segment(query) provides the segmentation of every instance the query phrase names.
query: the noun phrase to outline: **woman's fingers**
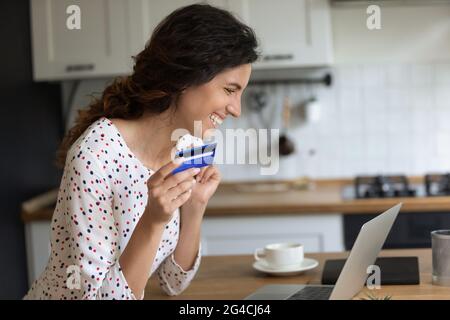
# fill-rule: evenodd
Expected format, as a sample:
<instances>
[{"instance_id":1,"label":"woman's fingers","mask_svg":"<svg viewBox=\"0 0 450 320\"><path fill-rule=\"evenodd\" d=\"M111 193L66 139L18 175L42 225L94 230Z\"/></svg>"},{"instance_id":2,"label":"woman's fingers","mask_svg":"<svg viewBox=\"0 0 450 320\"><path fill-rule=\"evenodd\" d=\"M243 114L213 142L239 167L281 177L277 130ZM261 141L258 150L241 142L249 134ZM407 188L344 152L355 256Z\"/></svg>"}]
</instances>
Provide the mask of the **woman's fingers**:
<instances>
[{"instance_id":1,"label":"woman's fingers","mask_svg":"<svg viewBox=\"0 0 450 320\"><path fill-rule=\"evenodd\" d=\"M196 179L197 182L199 182L203 176L208 167L203 167L200 172L201 173L197 174Z\"/></svg>"},{"instance_id":2,"label":"woman's fingers","mask_svg":"<svg viewBox=\"0 0 450 320\"><path fill-rule=\"evenodd\" d=\"M182 162L181 158L179 158L172 161L162 167L157 171L149 178L148 183L151 186L156 186L164 182L165 179L170 175L172 171L178 167Z\"/></svg>"},{"instance_id":3,"label":"woman's fingers","mask_svg":"<svg viewBox=\"0 0 450 320\"><path fill-rule=\"evenodd\" d=\"M195 179L192 178L192 179L184 181L172 188L168 190L167 195L169 199L175 199L182 194L187 191L191 189L192 189L196 182Z\"/></svg>"},{"instance_id":4,"label":"woman's fingers","mask_svg":"<svg viewBox=\"0 0 450 320\"><path fill-rule=\"evenodd\" d=\"M191 195L192 189L189 189L189 190L183 193L176 198L173 202L174 207L178 208L182 206L188 199L189 201L189 199Z\"/></svg>"},{"instance_id":5,"label":"woman's fingers","mask_svg":"<svg viewBox=\"0 0 450 320\"><path fill-rule=\"evenodd\" d=\"M175 174L165 179L165 180L162 185L162 189L168 190L187 180L192 180L195 175L199 173L200 169L198 168L192 168Z\"/></svg>"},{"instance_id":6,"label":"woman's fingers","mask_svg":"<svg viewBox=\"0 0 450 320\"><path fill-rule=\"evenodd\" d=\"M206 182L207 181L212 177L216 175L217 175L218 178L220 178L218 170L213 166L209 166L207 170L205 172L203 176L199 182L202 183Z\"/></svg>"}]
</instances>

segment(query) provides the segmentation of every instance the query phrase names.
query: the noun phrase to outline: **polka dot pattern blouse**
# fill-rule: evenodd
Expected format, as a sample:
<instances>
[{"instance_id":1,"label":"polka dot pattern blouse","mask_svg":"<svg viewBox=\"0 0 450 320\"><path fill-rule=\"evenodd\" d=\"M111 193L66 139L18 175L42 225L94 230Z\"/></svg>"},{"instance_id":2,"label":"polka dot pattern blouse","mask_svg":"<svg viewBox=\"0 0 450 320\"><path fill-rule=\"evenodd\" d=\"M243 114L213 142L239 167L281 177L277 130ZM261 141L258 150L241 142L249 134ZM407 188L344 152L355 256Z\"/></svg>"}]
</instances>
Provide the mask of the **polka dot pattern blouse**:
<instances>
[{"instance_id":1,"label":"polka dot pattern blouse","mask_svg":"<svg viewBox=\"0 0 450 320\"><path fill-rule=\"evenodd\" d=\"M102 118L92 124L73 145L69 151L51 224L51 254L46 268L40 277L34 282L24 299L143 299L143 292L137 298L131 290L121 270L119 259L131 236L135 227L143 213L147 202L147 181L153 172L145 167L131 152L117 129L109 119ZM189 285L197 271L201 260L201 248L190 271L185 271L175 262L173 254L178 241L180 216L178 208L172 219L166 226L149 275L156 271L161 288L169 295L178 295ZM79 279L75 274L78 270Z\"/></svg>"}]
</instances>

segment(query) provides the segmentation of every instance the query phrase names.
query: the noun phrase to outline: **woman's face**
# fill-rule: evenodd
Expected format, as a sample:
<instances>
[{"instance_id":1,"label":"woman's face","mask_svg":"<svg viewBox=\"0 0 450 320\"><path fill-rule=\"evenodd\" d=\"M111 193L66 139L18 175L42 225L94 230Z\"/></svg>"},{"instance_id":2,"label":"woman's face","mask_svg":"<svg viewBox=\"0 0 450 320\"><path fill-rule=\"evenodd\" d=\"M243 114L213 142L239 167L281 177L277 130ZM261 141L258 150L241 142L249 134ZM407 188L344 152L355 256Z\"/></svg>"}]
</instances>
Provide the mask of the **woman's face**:
<instances>
[{"instance_id":1,"label":"woman's face","mask_svg":"<svg viewBox=\"0 0 450 320\"><path fill-rule=\"evenodd\" d=\"M251 72L251 64L245 64L234 68L228 69L220 73L207 83L202 85L186 89L181 95L178 101L178 106L176 112L176 121L179 126L188 130L191 134L198 133L194 131L194 121L201 121L202 127L202 138L206 130L218 128L220 125L228 116L239 117L241 113L241 96L248 83Z\"/></svg>"}]
</instances>

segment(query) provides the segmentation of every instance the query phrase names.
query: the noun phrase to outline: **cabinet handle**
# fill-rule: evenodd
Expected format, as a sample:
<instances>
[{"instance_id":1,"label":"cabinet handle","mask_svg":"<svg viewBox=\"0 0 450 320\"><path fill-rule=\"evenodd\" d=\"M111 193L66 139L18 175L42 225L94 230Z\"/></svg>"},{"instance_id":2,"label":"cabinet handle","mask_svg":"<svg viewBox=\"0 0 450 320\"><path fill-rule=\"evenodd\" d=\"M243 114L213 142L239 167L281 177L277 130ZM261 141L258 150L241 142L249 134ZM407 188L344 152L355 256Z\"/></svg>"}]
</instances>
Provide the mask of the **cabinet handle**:
<instances>
[{"instance_id":1,"label":"cabinet handle","mask_svg":"<svg viewBox=\"0 0 450 320\"><path fill-rule=\"evenodd\" d=\"M95 66L94 64L78 64L74 65L67 65L66 68L66 72L73 72L86 71L90 71L94 70Z\"/></svg>"},{"instance_id":2,"label":"cabinet handle","mask_svg":"<svg viewBox=\"0 0 450 320\"><path fill-rule=\"evenodd\" d=\"M274 54L272 55L265 55L263 58L264 61L271 61L278 60L276 61L285 60L293 60L294 57L293 54Z\"/></svg>"}]
</instances>

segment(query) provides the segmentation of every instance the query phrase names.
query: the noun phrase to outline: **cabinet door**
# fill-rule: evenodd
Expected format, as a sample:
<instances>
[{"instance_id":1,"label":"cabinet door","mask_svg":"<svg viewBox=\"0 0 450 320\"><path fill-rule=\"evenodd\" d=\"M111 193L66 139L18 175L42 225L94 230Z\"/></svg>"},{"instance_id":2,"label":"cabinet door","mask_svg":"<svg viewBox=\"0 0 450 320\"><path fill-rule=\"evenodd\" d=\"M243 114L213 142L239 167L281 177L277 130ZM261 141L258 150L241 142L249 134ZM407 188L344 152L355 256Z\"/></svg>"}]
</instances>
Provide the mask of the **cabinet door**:
<instances>
[{"instance_id":1,"label":"cabinet door","mask_svg":"<svg viewBox=\"0 0 450 320\"><path fill-rule=\"evenodd\" d=\"M256 248L263 247L269 243L288 242L296 242L304 244L305 252L331 252L342 251L344 247L343 242L343 236L342 215L337 214L313 214L309 215L299 214L286 215L286 214L259 216L243 216L204 217L202 225L202 251L204 255L221 255L252 254Z\"/></svg>"},{"instance_id":2,"label":"cabinet door","mask_svg":"<svg viewBox=\"0 0 450 320\"><path fill-rule=\"evenodd\" d=\"M116 0L80 0L75 2L71 0L31 0L34 76L35 80L49 80L92 77L117 75L126 73L130 71L131 59L127 34L129 33L129 18L128 1ZM71 16L71 12L67 13L67 8L74 4L79 5L81 16L81 29L69 30L66 25L67 19Z\"/></svg>"},{"instance_id":3,"label":"cabinet door","mask_svg":"<svg viewBox=\"0 0 450 320\"><path fill-rule=\"evenodd\" d=\"M229 8L246 23L253 28L258 38L262 55L260 60L254 65L254 69L265 69L289 67L305 67L326 65L332 63L331 26L329 7L327 0L285 0L278 2L267 0L229 0Z\"/></svg>"},{"instance_id":4,"label":"cabinet door","mask_svg":"<svg viewBox=\"0 0 450 320\"><path fill-rule=\"evenodd\" d=\"M144 49L145 45L149 40L156 26L168 15L178 8L197 3L206 3L221 8L227 9L227 0L210 0L206 1L184 0L128 0L130 3L130 15L132 19L130 38L131 46L131 52L135 55Z\"/></svg>"}]
</instances>

